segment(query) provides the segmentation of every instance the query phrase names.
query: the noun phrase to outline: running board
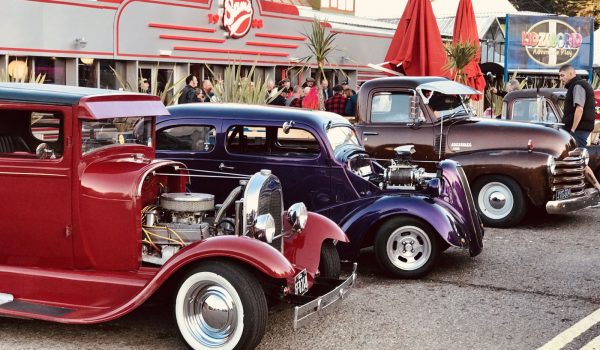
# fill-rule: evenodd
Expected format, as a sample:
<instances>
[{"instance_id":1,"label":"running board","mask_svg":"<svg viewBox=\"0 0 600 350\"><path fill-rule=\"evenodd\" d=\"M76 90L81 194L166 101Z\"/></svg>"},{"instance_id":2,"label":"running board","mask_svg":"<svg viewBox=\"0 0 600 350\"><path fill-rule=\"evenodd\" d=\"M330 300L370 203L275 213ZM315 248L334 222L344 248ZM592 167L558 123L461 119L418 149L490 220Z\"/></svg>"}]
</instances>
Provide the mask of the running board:
<instances>
[{"instance_id":1,"label":"running board","mask_svg":"<svg viewBox=\"0 0 600 350\"><path fill-rule=\"evenodd\" d=\"M6 304L12 302L14 299L13 295L10 294L0 293L0 305Z\"/></svg>"}]
</instances>

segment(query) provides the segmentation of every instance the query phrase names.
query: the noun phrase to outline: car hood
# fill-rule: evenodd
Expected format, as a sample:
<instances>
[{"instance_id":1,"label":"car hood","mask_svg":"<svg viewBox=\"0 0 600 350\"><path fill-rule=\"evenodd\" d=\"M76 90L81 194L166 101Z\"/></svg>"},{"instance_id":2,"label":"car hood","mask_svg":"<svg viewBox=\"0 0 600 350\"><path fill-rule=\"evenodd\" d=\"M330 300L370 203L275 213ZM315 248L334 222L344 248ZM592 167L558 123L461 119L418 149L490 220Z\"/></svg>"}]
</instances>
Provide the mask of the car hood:
<instances>
[{"instance_id":1,"label":"car hood","mask_svg":"<svg viewBox=\"0 0 600 350\"><path fill-rule=\"evenodd\" d=\"M450 125L447 136L447 149L454 154L468 152L491 150L528 150L530 142L535 151L548 153L555 157L560 158L566 156L568 151L576 148L575 142L568 132L552 126L547 125L524 123L483 118L465 118L448 121Z\"/></svg>"}]
</instances>

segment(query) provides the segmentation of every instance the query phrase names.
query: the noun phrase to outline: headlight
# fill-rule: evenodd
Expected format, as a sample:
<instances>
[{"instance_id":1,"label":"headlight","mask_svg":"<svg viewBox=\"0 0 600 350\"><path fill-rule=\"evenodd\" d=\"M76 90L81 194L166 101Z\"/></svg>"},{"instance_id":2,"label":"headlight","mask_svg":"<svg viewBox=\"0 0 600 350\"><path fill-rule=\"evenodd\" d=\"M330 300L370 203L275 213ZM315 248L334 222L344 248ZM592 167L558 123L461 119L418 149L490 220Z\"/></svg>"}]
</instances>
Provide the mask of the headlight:
<instances>
[{"instance_id":1,"label":"headlight","mask_svg":"<svg viewBox=\"0 0 600 350\"><path fill-rule=\"evenodd\" d=\"M547 163L547 167L549 174L554 175L555 175L556 164L556 160L551 156L549 156L548 159Z\"/></svg>"},{"instance_id":2,"label":"headlight","mask_svg":"<svg viewBox=\"0 0 600 350\"><path fill-rule=\"evenodd\" d=\"M257 238L263 238L268 244L272 243L276 232L275 222L271 214L264 214L258 216L255 223L254 228L254 233Z\"/></svg>"},{"instance_id":3,"label":"headlight","mask_svg":"<svg viewBox=\"0 0 600 350\"><path fill-rule=\"evenodd\" d=\"M308 216L308 212L306 207L304 203L301 202L293 204L288 210L287 213L287 219L291 226L293 231L297 232L302 231L305 227L307 222Z\"/></svg>"},{"instance_id":4,"label":"headlight","mask_svg":"<svg viewBox=\"0 0 600 350\"><path fill-rule=\"evenodd\" d=\"M431 196L438 197L442 195L442 181L438 178L437 177L428 181L427 186L427 191Z\"/></svg>"},{"instance_id":5,"label":"headlight","mask_svg":"<svg viewBox=\"0 0 600 350\"><path fill-rule=\"evenodd\" d=\"M585 161L585 165L587 166L589 162L589 153L587 149L585 148L583 148L581 152L581 156L584 161Z\"/></svg>"}]
</instances>

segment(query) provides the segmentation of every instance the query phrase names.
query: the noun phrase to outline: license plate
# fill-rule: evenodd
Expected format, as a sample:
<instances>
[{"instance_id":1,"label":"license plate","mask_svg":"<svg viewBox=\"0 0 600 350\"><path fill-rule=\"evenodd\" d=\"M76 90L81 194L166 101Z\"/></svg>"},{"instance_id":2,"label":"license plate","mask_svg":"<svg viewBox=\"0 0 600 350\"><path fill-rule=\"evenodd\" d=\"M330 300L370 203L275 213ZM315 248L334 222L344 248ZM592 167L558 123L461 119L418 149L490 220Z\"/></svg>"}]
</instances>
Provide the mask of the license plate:
<instances>
[{"instance_id":1,"label":"license plate","mask_svg":"<svg viewBox=\"0 0 600 350\"><path fill-rule=\"evenodd\" d=\"M570 188L566 188L564 189L559 189L556 193L556 200L560 200L567 199L571 196L571 190Z\"/></svg>"},{"instance_id":2,"label":"license plate","mask_svg":"<svg viewBox=\"0 0 600 350\"><path fill-rule=\"evenodd\" d=\"M308 281L307 274L306 270L302 270L301 272L296 275L294 281L295 291L294 291L296 295L301 295L307 292L308 288Z\"/></svg>"}]
</instances>

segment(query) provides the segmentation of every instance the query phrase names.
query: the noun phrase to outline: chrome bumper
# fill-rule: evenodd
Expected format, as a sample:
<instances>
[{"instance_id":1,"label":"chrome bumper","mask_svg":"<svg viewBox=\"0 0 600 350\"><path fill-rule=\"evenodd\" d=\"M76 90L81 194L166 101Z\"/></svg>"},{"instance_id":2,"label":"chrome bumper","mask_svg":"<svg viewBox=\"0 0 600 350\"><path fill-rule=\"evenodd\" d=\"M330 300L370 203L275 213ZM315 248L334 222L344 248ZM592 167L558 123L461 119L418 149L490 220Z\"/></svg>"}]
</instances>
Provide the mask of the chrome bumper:
<instances>
[{"instance_id":1,"label":"chrome bumper","mask_svg":"<svg viewBox=\"0 0 600 350\"><path fill-rule=\"evenodd\" d=\"M305 325L315 316L326 313L333 306L346 297L354 285L357 277L356 271L358 266L354 262L352 274L341 284L329 292L307 303L300 306L296 306L294 309L294 318L293 325L295 330Z\"/></svg>"},{"instance_id":2,"label":"chrome bumper","mask_svg":"<svg viewBox=\"0 0 600 350\"><path fill-rule=\"evenodd\" d=\"M571 199L550 201L546 205L546 211L550 214L557 214L566 213L582 209L598 203L600 201L600 197L599 192L592 188L590 188L585 190L585 195Z\"/></svg>"}]
</instances>

